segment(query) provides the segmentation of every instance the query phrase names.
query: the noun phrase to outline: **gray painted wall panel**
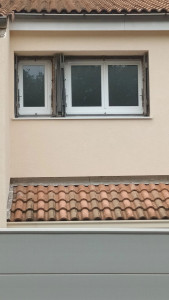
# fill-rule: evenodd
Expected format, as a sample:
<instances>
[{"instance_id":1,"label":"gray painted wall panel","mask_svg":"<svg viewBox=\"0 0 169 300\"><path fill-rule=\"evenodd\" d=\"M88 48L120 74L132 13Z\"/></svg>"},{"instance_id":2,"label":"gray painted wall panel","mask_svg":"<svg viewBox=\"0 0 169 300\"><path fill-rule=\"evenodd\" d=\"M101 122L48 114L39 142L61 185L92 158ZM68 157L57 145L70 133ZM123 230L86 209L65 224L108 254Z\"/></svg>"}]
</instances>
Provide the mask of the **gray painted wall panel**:
<instances>
[{"instance_id":1,"label":"gray painted wall panel","mask_svg":"<svg viewBox=\"0 0 169 300\"><path fill-rule=\"evenodd\" d=\"M14 300L66 300L169 300L169 275L16 275L7 275L5 276L0 276L0 299L5 300L13 299Z\"/></svg>"},{"instance_id":2,"label":"gray painted wall panel","mask_svg":"<svg viewBox=\"0 0 169 300\"><path fill-rule=\"evenodd\" d=\"M162 273L169 273L169 234L123 233L119 234L109 233L36 233L9 233L7 234L0 234L0 274L19 273L92 273L144 273Z\"/></svg>"}]
</instances>

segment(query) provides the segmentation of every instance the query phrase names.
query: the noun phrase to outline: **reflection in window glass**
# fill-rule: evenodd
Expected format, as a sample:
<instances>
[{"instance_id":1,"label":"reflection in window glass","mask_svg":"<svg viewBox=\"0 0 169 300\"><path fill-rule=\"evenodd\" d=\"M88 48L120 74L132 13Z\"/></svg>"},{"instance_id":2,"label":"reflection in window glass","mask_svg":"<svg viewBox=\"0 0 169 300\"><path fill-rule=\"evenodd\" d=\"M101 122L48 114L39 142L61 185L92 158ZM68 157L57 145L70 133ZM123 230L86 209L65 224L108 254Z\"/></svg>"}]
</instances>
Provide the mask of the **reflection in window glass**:
<instances>
[{"instance_id":1,"label":"reflection in window glass","mask_svg":"<svg viewBox=\"0 0 169 300\"><path fill-rule=\"evenodd\" d=\"M136 65L109 65L108 67L108 71L109 93L109 106L138 106L138 66Z\"/></svg>"},{"instance_id":2,"label":"reflection in window glass","mask_svg":"<svg viewBox=\"0 0 169 300\"><path fill-rule=\"evenodd\" d=\"M101 106L101 66L92 66L83 65L79 66L72 66L71 68L72 90L72 106L75 107L99 106Z\"/></svg>"},{"instance_id":3,"label":"reflection in window glass","mask_svg":"<svg viewBox=\"0 0 169 300\"><path fill-rule=\"evenodd\" d=\"M45 89L44 84L45 68L44 66L36 65L26 65L24 66L23 67L23 96L24 100L23 105L25 107L44 107L45 105Z\"/></svg>"}]
</instances>

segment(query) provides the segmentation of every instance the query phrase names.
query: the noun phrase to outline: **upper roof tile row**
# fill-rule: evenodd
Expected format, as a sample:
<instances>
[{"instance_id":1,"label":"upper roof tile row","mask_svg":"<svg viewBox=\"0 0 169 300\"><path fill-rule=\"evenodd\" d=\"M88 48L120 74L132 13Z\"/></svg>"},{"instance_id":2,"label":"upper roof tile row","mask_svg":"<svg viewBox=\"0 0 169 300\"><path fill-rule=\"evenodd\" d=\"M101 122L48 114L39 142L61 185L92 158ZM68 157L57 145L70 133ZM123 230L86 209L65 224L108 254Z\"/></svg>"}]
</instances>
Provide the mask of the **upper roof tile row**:
<instances>
[{"instance_id":1,"label":"upper roof tile row","mask_svg":"<svg viewBox=\"0 0 169 300\"><path fill-rule=\"evenodd\" d=\"M18 186L13 188L13 200L11 208L11 212L9 221L13 222L18 221L60 221L109 220L140 220L163 219L169 219L169 185L161 183L162 184L126 184L112 185L66 186Z\"/></svg>"},{"instance_id":2,"label":"upper roof tile row","mask_svg":"<svg viewBox=\"0 0 169 300\"><path fill-rule=\"evenodd\" d=\"M169 0L44 0L46 1L38 0L0 0L0 14L8 15L14 12L20 13L21 12L29 13L33 12L42 13L40 12L53 13L65 13L69 14L74 13L97 13L95 14L107 13L111 14L112 13L139 13L144 12L148 13L157 12L169 12Z\"/></svg>"}]
</instances>

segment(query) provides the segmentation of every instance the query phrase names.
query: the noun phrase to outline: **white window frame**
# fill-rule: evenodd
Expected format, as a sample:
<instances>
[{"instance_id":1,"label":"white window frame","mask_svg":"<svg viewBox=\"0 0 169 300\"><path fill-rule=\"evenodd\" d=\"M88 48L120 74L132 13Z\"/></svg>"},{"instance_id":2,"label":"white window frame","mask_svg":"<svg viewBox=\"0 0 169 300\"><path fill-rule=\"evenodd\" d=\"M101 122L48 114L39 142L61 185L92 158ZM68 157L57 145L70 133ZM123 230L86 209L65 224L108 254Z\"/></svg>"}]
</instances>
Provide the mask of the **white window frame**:
<instances>
[{"instance_id":1,"label":"white window frame","mask_svg":"<svg viewBox=\"0 0 169 300\"><path fill-rule=\"evenodd\" d=\"M31 59L27 60L23 60L19 61L18 66L18 77L19 83L18 81L19 97L19 115L32 115L36 116L41 115L51 115L52 111L51 103L52 85L52 64L53 63L48 60L39 59L33 60L34 59ZM24 107L23 102L23 67L28 65L34 66L44 66L45 70L45 78L44 82L45 86L45 103L44 107Z\"/></svg>"},{"instance_id":2,"label":"white window frame","mask_svg":"<svg viewBox=\"0 0 169 300\"><path fill-rule=\"evenodd\" d=\"M65 77L66 99L66 114L69 115L127 115L143 115L143 100L142 96L143 90L143 72L141 59L121 59L115 60L109 59L105 60L101 60L87 60L67 61L65 64ZM71 67L78 65L90 65L88 66L96 65L101 66L101 107L73 107L72 104L71 74ZM138 106L115 106L113 107L109 106L109 99L108 76L108 65L138 65Z\"/></svg>"}]
</instances>

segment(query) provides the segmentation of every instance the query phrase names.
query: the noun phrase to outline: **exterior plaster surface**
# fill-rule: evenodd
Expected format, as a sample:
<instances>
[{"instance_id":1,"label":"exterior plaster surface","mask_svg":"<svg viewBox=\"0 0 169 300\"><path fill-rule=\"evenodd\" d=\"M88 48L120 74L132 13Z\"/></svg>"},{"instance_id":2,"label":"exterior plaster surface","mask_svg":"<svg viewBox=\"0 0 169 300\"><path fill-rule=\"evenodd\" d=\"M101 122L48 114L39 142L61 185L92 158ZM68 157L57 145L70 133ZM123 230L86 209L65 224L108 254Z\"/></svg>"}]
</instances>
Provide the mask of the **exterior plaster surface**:
<instances>
[{"instance_id":1,"label":"exterior plaster surface","mask_svg":"<svg viewBox=\"0 0 169 300\"><path fill-rule=\"evenodd\" d=\"M10 46L9 31L7 28L6 34L0 38L0 138L0 189L1 193L0 202L0 227L6 227L6 209L9 187L9 175L10 177L9 170L9 48Z\"/></svg>"},{"instance_id":2,"label":"exterior plaster surface","mask_svg":"<svg viewBox=\"0 0 169 300\"><path fill-rule=\"evenodd\" d=\"M21 177L47 177L112 176L127 176L168 175L169 165L168 155L169 151L169 120L168 116L169 104L168 73L169 75L169 32L81 32L64 32L60 33L56 32L11 32L11 41L10 64L11 67L10 102L11 111L10 114L11 120L10 124L11 138L11 160L10 177L16 178ZM14 68L14 53L25 55L51 55L57 52L62 52L66 55L97 55L138 54L143 53L149 51L150 91L150 115L153 119L104 119L100 120L94 119L67 119L31 120L25 119L21 121L14 118L14 82L13 78Z\"/></svg>"}]
</instances>

